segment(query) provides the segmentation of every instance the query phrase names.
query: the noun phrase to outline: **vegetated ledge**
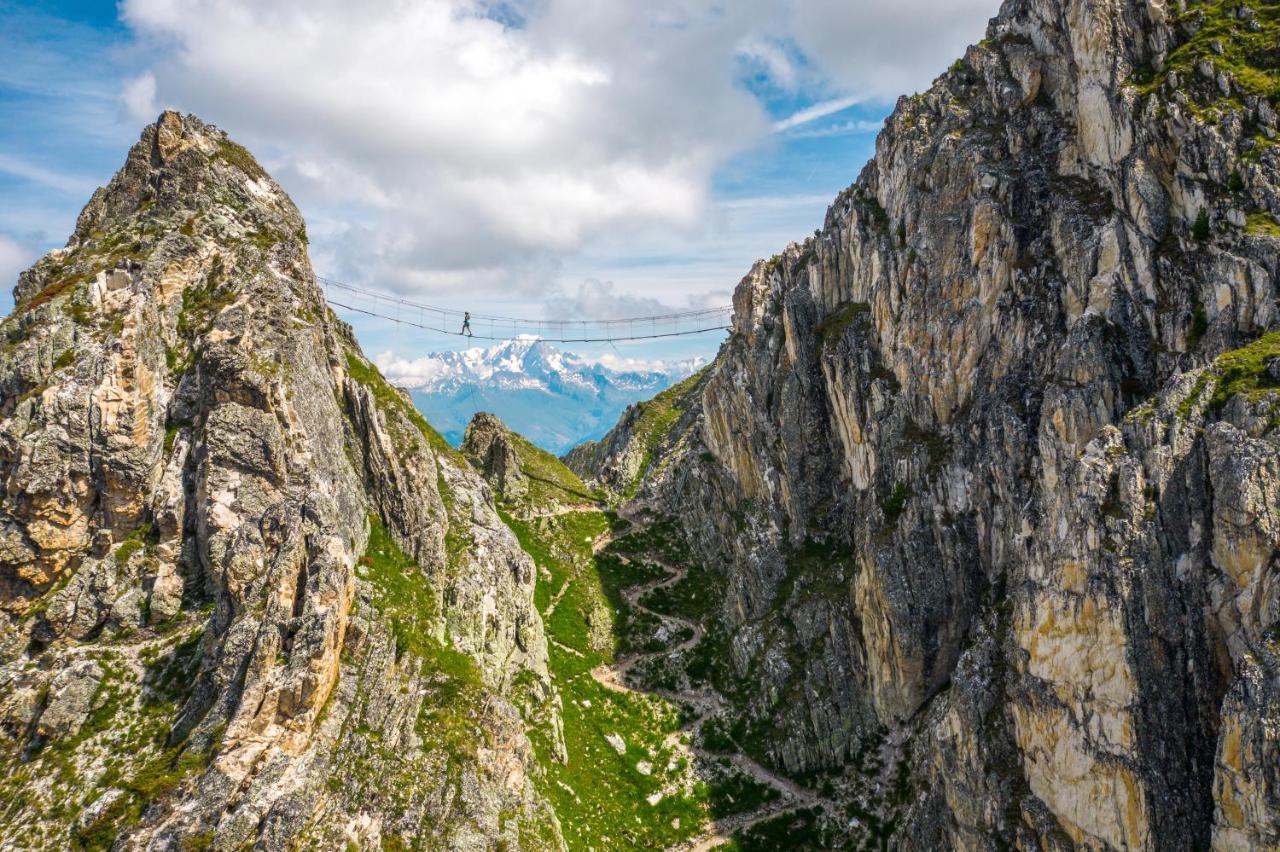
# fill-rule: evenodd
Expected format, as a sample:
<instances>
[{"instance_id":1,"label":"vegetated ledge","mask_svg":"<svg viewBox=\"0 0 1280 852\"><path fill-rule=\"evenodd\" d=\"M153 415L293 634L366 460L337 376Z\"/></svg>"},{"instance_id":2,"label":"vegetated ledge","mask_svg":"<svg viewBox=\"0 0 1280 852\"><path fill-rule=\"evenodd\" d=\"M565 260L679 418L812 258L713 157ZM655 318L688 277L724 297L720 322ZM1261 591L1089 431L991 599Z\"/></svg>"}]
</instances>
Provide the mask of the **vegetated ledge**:
<instances>
[{"instance_id":1,"label":"vegetated ledge","mask_svg":"<svg viewBox=\"0 0 1280 852\"><path fill-rule=\"evenodd\" d=\"M1232 397L1241 396L1252 402L1280 390L1280 329L1265 334L1246 346L1222 354L1201 373L1191 391L1178 407L1177 413L1179 420L1186 420L1198 408L1206 393L1211 394L1202 407L1208 414L1219 412Z\"/></svg>"},{"instance_id":2,"label":"vegetated ledge","mask_svg":"<svg viewBox=\"0 0 1280 852\"><path fill-rule=\"evenodd\" d=\"M1195 103L1202 107L1218 105L1242 106L1234 96L1238 94L1280 101L1280 4L1272 0L1192 0L1175 22L1189 37L1171 52L1160 71L1147 67L1136 69L1130 82L1143 95L1159 91L1175 73L1179 78L1179 90L1188 92ZM1185 86L1194 76L1202 76L1201 66L1215 73L1229 75L1232 85L1232 95L1223 95L1215 80L1205 78L1203 86Z\"/></svg>"}]
</instances>

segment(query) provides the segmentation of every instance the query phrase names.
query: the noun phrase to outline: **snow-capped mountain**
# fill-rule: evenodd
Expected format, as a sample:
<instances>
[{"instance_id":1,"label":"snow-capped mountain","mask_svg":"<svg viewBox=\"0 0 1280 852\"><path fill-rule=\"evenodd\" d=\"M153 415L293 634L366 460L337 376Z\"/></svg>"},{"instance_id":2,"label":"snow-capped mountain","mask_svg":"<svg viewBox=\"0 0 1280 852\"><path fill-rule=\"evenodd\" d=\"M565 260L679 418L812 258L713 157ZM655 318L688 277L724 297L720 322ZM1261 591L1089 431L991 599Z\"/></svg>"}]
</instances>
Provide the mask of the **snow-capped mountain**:
<instances>
[{"instance_id":1,"label":"snow-capped mountain","mask_svg":"<svg viewBox=\"0 0 1280 852\"><path fill-rule=\"evenodd\" d=\"M553 453L560 454L583 441L601 437L617 420L627 406L650 397L696 371L706 360L699 358L669 362L599 361L561 350L536 337L521 337L486 348L477 347L458 352L441 352L408 361L387 351L374 360L391 381L410 390L417 406L450 443L460 444L468 421L478 410L496 414L511 428Z\"/></svg>"}]
</instances>

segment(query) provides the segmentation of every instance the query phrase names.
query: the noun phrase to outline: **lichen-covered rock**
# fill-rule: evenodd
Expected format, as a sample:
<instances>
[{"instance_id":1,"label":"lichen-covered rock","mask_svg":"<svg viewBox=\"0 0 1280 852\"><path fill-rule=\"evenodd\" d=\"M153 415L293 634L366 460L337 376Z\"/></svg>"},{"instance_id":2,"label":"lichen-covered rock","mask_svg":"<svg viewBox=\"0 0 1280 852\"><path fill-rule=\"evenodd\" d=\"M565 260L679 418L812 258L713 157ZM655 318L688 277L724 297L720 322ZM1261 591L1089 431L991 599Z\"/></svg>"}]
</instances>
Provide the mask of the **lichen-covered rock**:
<instances>
[{"instance_id":1,"label":"lichen-covered rock","mask_svg":"<svg viewBox=\"0 0 1280 852\"><path fill-rule=\"evenodd\" d=\"M168 112L144 132L120 173L85 207L70 242L21 275L0 353L0 570L0 676L13 690L0 706L8 808L0 819L0 845L27 841L52 847L174 848L181 838L204 837L215 848L290 848L299 832L368 848L422 834L458 848L482 848L532 832L554 848L559 834L530 784L530 750L508 692L517 678L546 687L545 642L532 598L533 564L498 518L489 488L362 356L349 330L327 308L308 262L304 221L288 197L242 147L196 118ZM358 758L376 782L401 772L395 791L364 795L326 781ZM464 727L431 737L430 715L452 701ZM415 590L410 612L393 603L404 590Z\"/></svg>"},{"instance_id":2,"label":"lichen-covered rock","mask_svg":"<svg viewBox=\"0 0 1280 852\"><path fill-rule=\"evenodd\" d=\"M45 705L35 722L35 734L44 738L57 738L75 734L80 728L92 710L103 676L100 666L92 660L86 660L69 666L58 672L50 681Z\"/></svg>"}]
</instances>

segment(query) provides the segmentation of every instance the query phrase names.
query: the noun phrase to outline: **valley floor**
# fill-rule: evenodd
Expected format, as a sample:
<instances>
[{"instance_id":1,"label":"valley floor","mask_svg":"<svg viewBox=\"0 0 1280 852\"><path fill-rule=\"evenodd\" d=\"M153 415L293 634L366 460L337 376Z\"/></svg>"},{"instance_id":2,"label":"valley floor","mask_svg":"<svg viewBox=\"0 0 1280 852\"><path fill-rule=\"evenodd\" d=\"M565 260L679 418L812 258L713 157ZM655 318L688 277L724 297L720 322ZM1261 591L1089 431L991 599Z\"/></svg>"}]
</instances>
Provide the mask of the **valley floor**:
<instances>
[{"instance_id":1,"label":"valley floor","mask_svg":"<svg viewBox=\"0 0 1280 852\"><path fill-rule=\"evenodd\" d=\"M706 628L702 623L679 615L665 615L648 608L642 601L653 592L670 589L687 580L690 571L686 564L674 564L649 551L636 557L663 569L665 576L626 588L621 592L627 605L642 617L656 620L667 635L682 638L663 649L619 656L610 664L603 664L590 670L592 678L605 688L624 694L644 693L659 696L692 711L693 717L682 725L680 731L689 737L679 738L695 766L722 763L726 755L714 753L696 744L701 740L701 728L706 721L721 716L727 705L726 699L711 685L671 690L662 688L638 689L628 685L631 672L637 666L664 660L693 651L706 637ZM771 771L738 750L726 756L733 769L763 788L758 806L712 818L701 834L678 845L677 849L699 852L734 842L736 835L761 823L804 809L820 809L833 815L839 810L836 802ZM633 503L622 507L619 514L637 534L647 530L653 520L645 508ZM595 553L603 552L614 540L611 532L597 541ZM626 564L632 557L618 556Z\"/></svg>"},{"instance_id":2,"label":"valley floor","mask_svg":"<svg viewBox=\"0 0 1280 852\"><path fill-rule=\"evenodd\" d=\"M547 633L552 683L559 704L560 726L546 717L530 731L543 775L539 791L553 804L570 849L666 848L682 852L713 849L884 848L893 826L881 793L893 788L898 764L893 742L879 742L863 775L854 782L838 778L791 779L739 745L732 725L741 712L710 670L728 668L727 650L714 613L719 593L708 572L693 563L676 524L633 500L610 512L605 503L586 499L591 490L551 457L513 436L529 490L501 501L504 517L539 568L535 599Z\"/></svg>"}]
</instances>

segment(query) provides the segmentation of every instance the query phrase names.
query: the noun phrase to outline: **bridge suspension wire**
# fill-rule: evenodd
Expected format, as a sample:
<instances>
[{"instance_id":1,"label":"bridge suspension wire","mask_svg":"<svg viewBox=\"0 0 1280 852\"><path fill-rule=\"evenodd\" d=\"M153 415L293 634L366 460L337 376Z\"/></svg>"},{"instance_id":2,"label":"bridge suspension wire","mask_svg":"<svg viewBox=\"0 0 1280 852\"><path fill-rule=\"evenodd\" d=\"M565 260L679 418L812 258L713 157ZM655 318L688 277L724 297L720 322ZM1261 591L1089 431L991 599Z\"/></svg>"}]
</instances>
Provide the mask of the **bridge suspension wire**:
<instances>
[{"instance_id":1,"label":"bridge suspension wire","mask_svg":"<svg viewBox=\"0 0 1280 852\"><path fill-rule=\"evenodd\" d=\"M642 317L593 320L564 320L532 319L470 313L470 337L479 340L507 340L522 336L535 336L550 342L573 343L595 343L666 338L729 330L732 311L731 305ZM326 300L331 306L444 335L459 336L466 315L464 311L421 304L399 297L317 276L317 282L324 288Z\"/></svg>"}]
</instances>

